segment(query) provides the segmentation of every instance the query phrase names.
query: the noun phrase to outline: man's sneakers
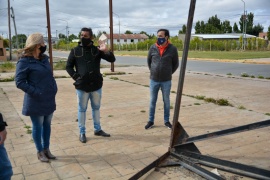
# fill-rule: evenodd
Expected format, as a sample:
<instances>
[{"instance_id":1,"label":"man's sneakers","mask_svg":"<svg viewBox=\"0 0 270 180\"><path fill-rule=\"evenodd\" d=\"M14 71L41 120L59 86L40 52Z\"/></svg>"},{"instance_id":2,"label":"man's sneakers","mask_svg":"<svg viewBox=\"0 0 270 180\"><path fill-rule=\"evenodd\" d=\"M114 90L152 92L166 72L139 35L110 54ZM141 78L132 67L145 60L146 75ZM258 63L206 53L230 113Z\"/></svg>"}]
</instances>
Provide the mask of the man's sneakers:
<instances>
[{"instance_id":1,"label":"man's sneakers","mask_svg":"<svg viewBox=\"0 0 270 180\"><path fill-rule=\"evenodd\" d=\"M168 129L172 129L172 126L170 122L169 121L164 124Z\"/></svg>"},{"instance_id":2,"label":"man's sneakers","mask_svg":"<svg viewBox=\"0 0 270 180\"><path fill-rule=\"evenodd\" d=\"M145 129L149 129L153 127L154 123L149 121L145 127Z\"/></svg>"}]
</instances>

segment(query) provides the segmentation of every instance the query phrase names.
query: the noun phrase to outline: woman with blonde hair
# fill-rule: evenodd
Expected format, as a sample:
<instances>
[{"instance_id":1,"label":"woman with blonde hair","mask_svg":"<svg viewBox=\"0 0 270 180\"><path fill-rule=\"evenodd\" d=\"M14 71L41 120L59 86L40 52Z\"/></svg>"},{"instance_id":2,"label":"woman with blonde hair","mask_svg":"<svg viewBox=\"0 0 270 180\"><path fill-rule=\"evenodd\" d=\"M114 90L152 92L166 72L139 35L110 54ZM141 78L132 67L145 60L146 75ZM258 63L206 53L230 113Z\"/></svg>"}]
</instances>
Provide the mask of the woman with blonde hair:
<instances>
[{"instance_id":1,"label":"woman with blonde hair","mask_svg":"<svg viewBox=\"0 0 270 180\"><path fill-rule=\"evenodd\" d=\"M49 159L56 159L55 155L52 155L49 148L50 142L51 126L51 122L53 115L53 113L56 109L56 105L55 98L57 91L57 85L53 75L48 56L44 54L46 47L42 34L38 33L34 33L29 36L26 41L25 47L19 60L16 67L16 74L15 79L17 88L18 88L25 92L23 106L22 110L22 114L26 116L30 116L32 123L32 135L37 151L37 155L38 159L42 162L49 162Z\"/></svg>"}]
</instances>

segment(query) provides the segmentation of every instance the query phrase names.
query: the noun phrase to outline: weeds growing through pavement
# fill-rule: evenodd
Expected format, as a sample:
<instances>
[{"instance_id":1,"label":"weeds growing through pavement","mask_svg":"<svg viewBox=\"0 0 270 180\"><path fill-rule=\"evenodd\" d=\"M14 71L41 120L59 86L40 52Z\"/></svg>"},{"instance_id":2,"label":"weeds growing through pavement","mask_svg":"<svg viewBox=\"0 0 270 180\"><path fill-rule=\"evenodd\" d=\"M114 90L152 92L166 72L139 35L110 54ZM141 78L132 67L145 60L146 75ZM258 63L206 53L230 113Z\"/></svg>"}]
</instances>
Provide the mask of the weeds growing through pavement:
<instances>
[{"instance_id":1,"label":"weeds growing through pavement","mask_svg":"<svg viewBox=\"0 0 270 180\"><path fill-rule=\"evenodd\" d=\"M23 127L27 129L26 132L27 134L31 134L32 133L31 126L26 125Z\"/></svg>"},{"instance_id":2,"label":"weeds growing through pavement","mask_svg":"<svg viewBox=\"0 0 270 180\"><path fill-rule=\"evenodd\" d=\"M237 107L239 108L237 109L245 110L246 109L243 105L241 105Z\"/></svg>"}]
</instances>

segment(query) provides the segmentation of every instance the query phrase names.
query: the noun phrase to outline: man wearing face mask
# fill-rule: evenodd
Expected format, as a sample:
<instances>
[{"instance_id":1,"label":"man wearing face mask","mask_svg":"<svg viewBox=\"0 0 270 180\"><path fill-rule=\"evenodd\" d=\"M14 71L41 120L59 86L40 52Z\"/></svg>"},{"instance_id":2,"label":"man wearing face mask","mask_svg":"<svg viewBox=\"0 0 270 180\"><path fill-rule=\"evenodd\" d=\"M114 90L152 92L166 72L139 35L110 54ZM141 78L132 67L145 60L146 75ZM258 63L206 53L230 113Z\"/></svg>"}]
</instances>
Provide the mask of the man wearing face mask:
<instances>
[{"instance_id":1,"label":"man wearing face mask","mask_svg":"<svg viewBox=\"0 0 270 180\"><path fill-rule=\"evenodd\" d=\"M57 85L53 75L48 56L44 54L46 47L42 34L36 33L30 35L27 39L21 56L16 66L16 74L15 78L16 86L24 92L25 91L22 111L22 115L29 116L32 122L32 136L36 147L38 159L42 162L49 162L49 159L56 159L55 155L52 155L49 148L50 144L51 127L51 123L54 111L56 110L56 105L55 98L57 91Z\"/></svg>"},{"instance_id":2,"label":"man wearing face mask","mask_svg":"<svg viewBox=\"0 0 270 180\"><path fill-rule=\"evenodd\" d=\"M156 103L158 96L159 89L161 89L163 99L164 107L164 125L171 130L172 126L169 120L170 114L170 95L172 75L177 69L179 65L179 60L177 48L170 43L169 38L170 37L168 29L159 29L157 32L157 38L158 38L156 43L150 47L147 58L147 61L150 72L150 98L149 117L148 121L145 127L145 129L153 128L155 116Z\"/></svg>"},{"instance_id":3,"label":"man wearing face mask","mask_svg":"<svg viewBox=\"0 0 270 180\"><path fill-rule=\"evenodd\" d=\"M92 116L94 127L94 135L106 137L110 137L110 134L106 133L101 129L100 118L100 111L102 91L103 79L102 75L100 72L100 64L101 58L109 62L115 62L115 57L113 53L108 50L106 46L103 42L99 42L100 44L97 48L94 44L92 40L93 36L92 28L81 28L81 41L78 46L72 49L67 60L66 69L69 75L76 81L72 84L75 86L77 96L78 108L78 125L80 134L79 139L82 143L86 143L86 129L85 124L87 107L89 100L91 105L92 111Z\"/></svg>"}]
</instances>

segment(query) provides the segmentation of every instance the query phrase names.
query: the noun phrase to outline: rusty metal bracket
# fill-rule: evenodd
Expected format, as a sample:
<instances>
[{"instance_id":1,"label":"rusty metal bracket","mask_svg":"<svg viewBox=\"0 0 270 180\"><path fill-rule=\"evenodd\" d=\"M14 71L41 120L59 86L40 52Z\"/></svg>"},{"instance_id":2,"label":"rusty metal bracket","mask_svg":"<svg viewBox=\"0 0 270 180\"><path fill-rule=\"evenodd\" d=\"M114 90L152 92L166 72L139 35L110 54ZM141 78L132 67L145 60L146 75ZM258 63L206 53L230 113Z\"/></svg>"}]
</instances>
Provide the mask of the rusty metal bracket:
<instances>
[{"instance_id":1,"label":"rusty metal bracket","mask_svg":"<svg viewBox=\"0 0 270 180\"><path fill-rule=\"evenodd\" d=\"M187 29L182 59L177 91L175 105L173 121L173 125L171 134L170 145L168 152L167 152L159 158L150 164L130 178L130 180L138 179L152 169L156 167L172 166L173 165L180 166L180 165L198 174L207 179L219 180L224 178L217 175L207 170L200 166L201 165L218 168L232 173L254 178L257 179L270 179L270 171L246 165L238 163L228 161L208 156L201 155L199 149L195 146L194 142L205 140L212 138L216 138L222 136L265 127L270 126L270 119L263 121L245 125L224 130L201 135L193 137L189 137L187 133L178 120L179 116L185 73L189 46L193 21L194 14L195 10L196 0L191 0L190 5L189 14L187 24ZM173 161L168 160L173 158L177 158L177 161L171 162Z\"/></svg>"}]
</instances>

